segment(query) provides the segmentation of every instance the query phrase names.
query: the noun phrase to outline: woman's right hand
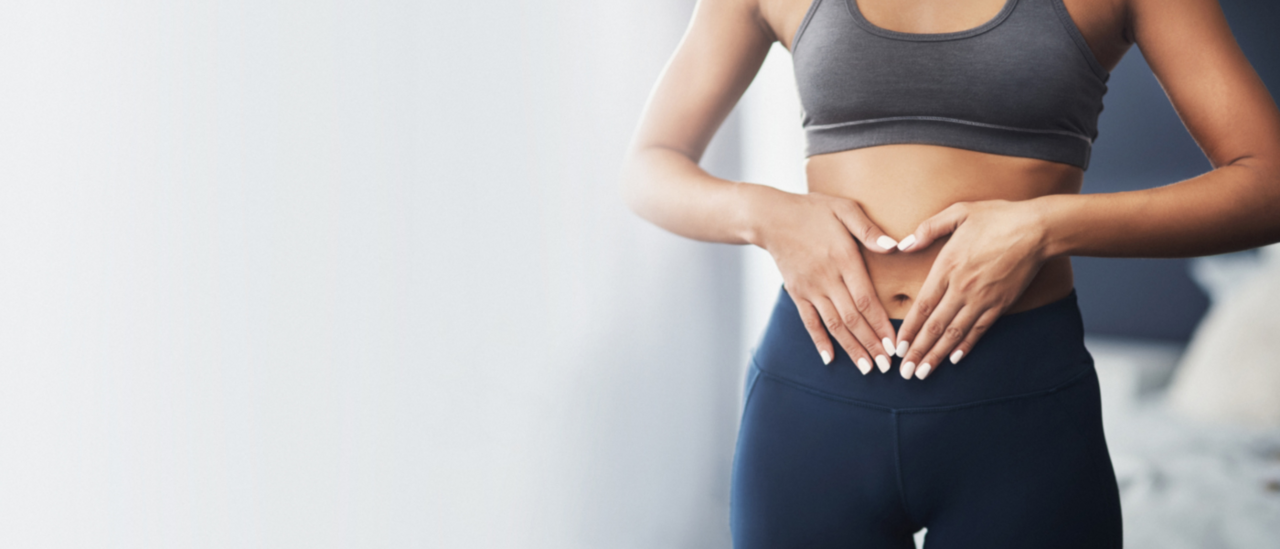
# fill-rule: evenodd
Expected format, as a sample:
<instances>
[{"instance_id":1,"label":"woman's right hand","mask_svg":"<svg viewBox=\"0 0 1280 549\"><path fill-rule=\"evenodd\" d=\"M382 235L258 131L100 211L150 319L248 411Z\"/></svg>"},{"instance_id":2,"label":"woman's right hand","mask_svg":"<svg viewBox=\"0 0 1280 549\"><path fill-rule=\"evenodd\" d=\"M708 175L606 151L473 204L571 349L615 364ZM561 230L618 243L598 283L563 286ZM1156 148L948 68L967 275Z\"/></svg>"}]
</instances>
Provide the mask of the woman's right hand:
<instances>
[{"instance_id":1,"label":"woman's right hand","mask_svg":"<svg viewBox=\"0 0 1280 549\"><path fill-rule=\"evenodd\" d=\"M802 320L825 364L830 364L835 355L828 333L842 346L864 375L870 372L873 360L882 372L888 371L896 339L894 329L872 284L860 249L881 253L894 253L897 244L867 217L856 201L818 193L796 194L770 189L769 193L753 207L758 223L753 243L767 250L773 257L784 279L784 287L796 305Z\"/></svg>"}]
</instances>

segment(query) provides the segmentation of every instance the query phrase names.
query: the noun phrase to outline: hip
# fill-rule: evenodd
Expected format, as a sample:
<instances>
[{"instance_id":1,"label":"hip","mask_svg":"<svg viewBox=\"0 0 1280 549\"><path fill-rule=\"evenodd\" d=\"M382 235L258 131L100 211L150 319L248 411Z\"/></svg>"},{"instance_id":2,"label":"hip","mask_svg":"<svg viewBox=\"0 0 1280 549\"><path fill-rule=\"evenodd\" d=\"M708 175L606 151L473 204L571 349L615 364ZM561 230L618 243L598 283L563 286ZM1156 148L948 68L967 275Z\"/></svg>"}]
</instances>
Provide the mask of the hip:
<instances>
[{"instance_id":1,"label":"hip","mask_svg":"<svg viewBox=\"0 0 1280 549\"><path fill-rule=\"evenodd\" d=\"M926 380L906 380L895 374L901 358L895 358L889 375L876 371L864 376L846 353L838 349L832 364L824 365L802 323L794 303L785 291L780 289L767 327L752 355L752 376L761 375L823 395L875 407L899 410L918 408L957 406L1051 392L1093 375L1093 360L1083 343L1083 325L1074 289L1066 296L1046 304L1000 317L960 364L944 364ZM893 320L895 328L900 326L901 320Z\"/></svg>"}]
</instances>

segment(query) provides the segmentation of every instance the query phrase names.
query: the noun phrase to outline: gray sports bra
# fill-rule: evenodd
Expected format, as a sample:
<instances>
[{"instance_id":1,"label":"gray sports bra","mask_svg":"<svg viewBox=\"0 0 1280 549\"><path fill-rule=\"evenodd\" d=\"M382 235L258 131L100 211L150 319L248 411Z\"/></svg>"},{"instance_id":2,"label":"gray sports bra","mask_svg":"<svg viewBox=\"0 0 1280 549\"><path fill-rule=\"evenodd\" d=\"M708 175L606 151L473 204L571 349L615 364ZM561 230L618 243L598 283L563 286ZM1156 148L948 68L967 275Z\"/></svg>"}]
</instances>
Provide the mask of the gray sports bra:
<instances>
[{"instance_id":1,"label":"gray sports bra","mask_svg":"<svg viewBox=\"0 0 1280 549\"><path fill-rule=\"evenodd\" d=\"M1061 0L1008 0L997 16L977 27L958 32L931 34L902 33L875 26L860 13L856 0L813 0L792 44L794 68L802 106L808 156L858 148L901 143L930 144L1060 162L1087 169L1109 73L1099 64Z\"/></svg>"}]
</instances>

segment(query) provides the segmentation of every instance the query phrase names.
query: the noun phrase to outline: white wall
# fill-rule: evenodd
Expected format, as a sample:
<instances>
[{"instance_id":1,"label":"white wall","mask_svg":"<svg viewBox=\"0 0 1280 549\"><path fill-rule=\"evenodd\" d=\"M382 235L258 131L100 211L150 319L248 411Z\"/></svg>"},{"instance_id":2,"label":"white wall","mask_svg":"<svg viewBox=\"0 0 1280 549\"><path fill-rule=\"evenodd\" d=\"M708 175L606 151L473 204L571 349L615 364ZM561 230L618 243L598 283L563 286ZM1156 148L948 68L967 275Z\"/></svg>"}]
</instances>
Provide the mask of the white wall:
<instances>
[{"instance_id":1,"label":"white wall","mask_svg":"<svg viewBox=\"0 0 1280 549\"><path fill-rule=\"evenodd\" d=\"M775 43L759 73L738 106L742 116L741 142L744 180L771 186L793 193L807 193L804 163L805 138L801 124L802 111L796 86L791 55L785 48ZM744 248L744 311L742 326L744 337L750 346L756 345L764 329L782 283L782 277L769 253L757 247Z\"/></svg>"},{"instance_id":2,"label":"white wall","mask_svg":"<svg viewBox=\"0 0 1280 549\"><path fill-rule=\"evenodd\" d=\"M687 242L640 222L623 209L614 186L621 154L644 97L690 14L690 2L364 2L344 1L104 2L44 0L0 4L0 67L5 83L0 109L0 273L0 547L726 547L728 471L741 372L739 248ZM730 138L708 162L726 175L736 163Z\"/></svg>"}]
</instances>

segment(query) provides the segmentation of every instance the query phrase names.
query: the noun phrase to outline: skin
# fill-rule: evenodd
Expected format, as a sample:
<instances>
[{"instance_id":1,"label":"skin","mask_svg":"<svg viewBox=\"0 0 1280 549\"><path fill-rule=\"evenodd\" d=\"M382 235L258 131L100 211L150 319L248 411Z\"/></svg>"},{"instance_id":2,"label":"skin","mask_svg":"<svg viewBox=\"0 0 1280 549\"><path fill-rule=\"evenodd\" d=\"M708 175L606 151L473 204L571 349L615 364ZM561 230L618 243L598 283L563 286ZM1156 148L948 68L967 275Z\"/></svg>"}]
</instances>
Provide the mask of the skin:
<instances>
[{"instance_id":1,"label":"skin","mask_svg":"<svg viewBox=\"0 0 1280 549\"><path fill-rule=\"evenodd\" d=\"M623 196L635 213L674 233L699 240L757 245L771 253L819 353L828 361L835 354L828 332L866 374L874 361L887 371L889 357L901 350L903 377L925 378L945 362L962 359L1000 315L1038 307L1066 296L1073 286L1069 256L1186 257L1236 251L1280 241L1280 110L1236 43L1216 0L1063 0L1101 66L1111 71L1132 45L1137 44L1183 122L1213 165L1211 172L1151 190L1079 196L1084 171L1068 164L927 145L887 145L812 156L806 164L809 193L793 194L756 184L715 179L696 165L711 138L754 77L773 41L789 47L811 0L700 0L685 36L653 90L628 153L623 175ZM916 33L952 32L979 26L999 12L1005 0L857 0L861 11L873 24L896 31ZM905 249L877 245L883 236ZM889 318L904 319L896 334Z\"/></svg>"}]
</instances>

